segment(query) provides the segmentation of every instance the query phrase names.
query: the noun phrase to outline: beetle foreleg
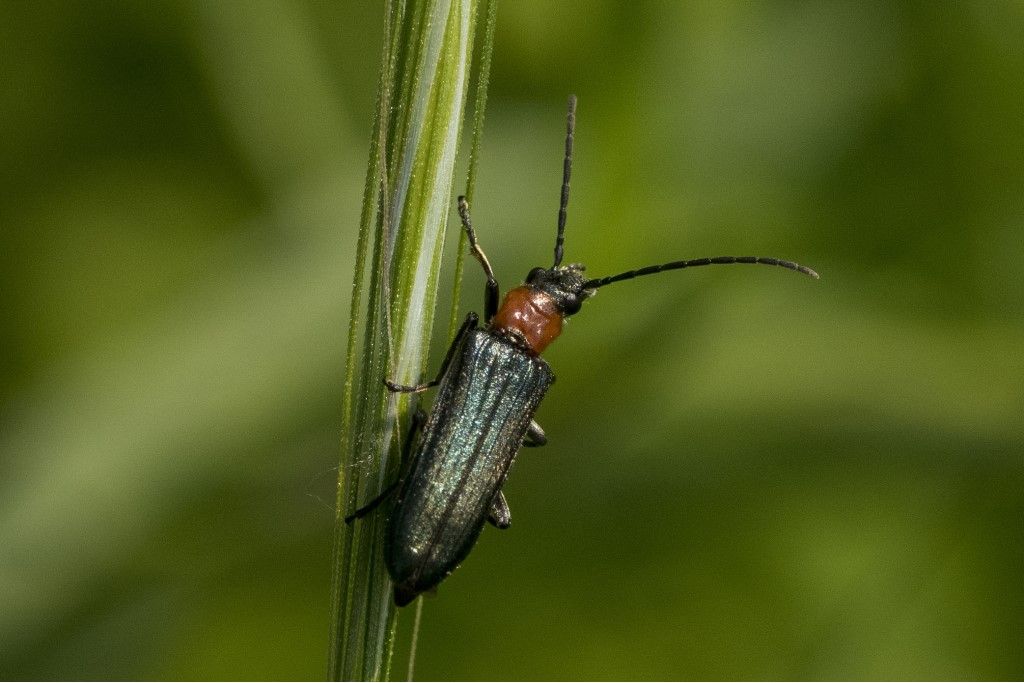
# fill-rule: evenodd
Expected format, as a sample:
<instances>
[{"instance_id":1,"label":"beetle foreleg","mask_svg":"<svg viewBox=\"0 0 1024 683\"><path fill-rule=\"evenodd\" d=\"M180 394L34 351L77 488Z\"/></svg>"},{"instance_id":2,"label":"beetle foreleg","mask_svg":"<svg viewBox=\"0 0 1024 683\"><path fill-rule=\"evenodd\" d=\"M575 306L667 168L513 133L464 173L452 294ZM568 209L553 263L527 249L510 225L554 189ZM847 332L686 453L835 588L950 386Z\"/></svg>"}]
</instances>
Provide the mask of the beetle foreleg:
<instances>
[{"instance_id":1,"label":"beetle foreleg","mask_svg":"<svg viewBox=\"0 0 1024 683\"><path fill-rule=\"evenodd\" d=\"M492 525L499 529L506 529L510 527L511 523L511 515L509 507L503 493L499 490L492 500L488 520Z\"/></svg>"},{"instance_id":2,"label":"beetle foreleg","mask_svg":"<svg viewBox=\"0 0 1024 683\"><path fill-rule=\"evenodd\" d=\"M547 439L545 432L536 421L532 420L531 421L522 445L525 447L540 447L546 445Z\"/></svg>"},{"instance_id":3,"label":"beetle foreleg","mask_svg":"<svg viewBox=\"0 0 1024 683\"><path fill-rule=\"evenodd\" d=\"M395 383L388 379L383 380L385 385L390 391L397 393L421 393L438 385L446 373L456 350L469 330L476 327L479 320L476 312L470 312L456 334L448 350L435 379L427 383L416 385L403 385Z\"/></svg>"},{"instance_id":4,"label":"beetle foreleg","mask_svg":"<svg viewBox=\"0 0 1024 683\"><path fill-rule=\"evenodd\" d=\"M487 280L485 287L485 300L484 313L485 321L489 322L497 312L499 297L499 286L487 257L479 246L476 235L470 220L468 204L464 196L459 196L457 202L458 210L463 226L468 238L471 252L484 269Z\"/></svg>"}]
</instances>

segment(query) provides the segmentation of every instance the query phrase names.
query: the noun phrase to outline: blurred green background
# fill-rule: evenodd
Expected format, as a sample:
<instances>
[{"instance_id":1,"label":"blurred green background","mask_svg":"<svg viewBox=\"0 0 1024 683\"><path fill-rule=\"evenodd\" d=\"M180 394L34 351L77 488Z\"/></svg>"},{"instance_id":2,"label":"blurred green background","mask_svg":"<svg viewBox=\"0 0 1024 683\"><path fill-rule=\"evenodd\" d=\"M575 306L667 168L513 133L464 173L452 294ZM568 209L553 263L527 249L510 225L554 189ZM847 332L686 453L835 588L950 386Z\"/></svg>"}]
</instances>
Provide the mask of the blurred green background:
<instances>
[{"instance_id":1,"label":"blurred green background","mask_svg":"<svg viewBox=\"0 0 1024 683\"><path fill-rule=\"evenodd\" d=\"M507 488L515 523L509 532L486 531L470 560L426 603L416 672L420 678L1019 678L1024 675L1024 359L1024 10L1019 3L513 1L501 5L493 78L474 217L500 279L507 287L550 257L557 205L565 96L580 97L567 254L601 275L668 259L751 252L795 259L821 271L820 283L768 268L707 268L603 289L546 355L560 377L538 414L551 445L522 455ZM343 342L380 43L381 4L343 0L222 2L67 0L0 4L0 345L0 676L28 678L322 678L326 669L329 561L339 435ZM462 306L478 308L483 278L470 264Z\"/></svg>"}]
</instances>

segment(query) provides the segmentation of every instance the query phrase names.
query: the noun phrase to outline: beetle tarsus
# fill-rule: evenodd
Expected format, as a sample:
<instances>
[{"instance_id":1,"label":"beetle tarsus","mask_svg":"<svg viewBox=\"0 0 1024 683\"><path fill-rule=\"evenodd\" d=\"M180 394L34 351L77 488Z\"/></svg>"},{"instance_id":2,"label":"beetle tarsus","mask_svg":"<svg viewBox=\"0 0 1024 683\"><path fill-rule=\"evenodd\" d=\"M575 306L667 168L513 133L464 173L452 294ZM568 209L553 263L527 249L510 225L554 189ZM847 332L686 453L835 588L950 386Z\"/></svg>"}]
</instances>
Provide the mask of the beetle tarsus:
<instances>
[{"instance_id":1,"label":"beetle tarsus","mask_svg":"<svg viewBox=\"0 0 1024 683\"><path fill-rule=\"evenodd\" d=\"M418 385L404 385L398 384L385 378L384 383L388 390L394 393L421 393L439 385L439 380L433 380L433 381Z\"/></svg>"}]
</instances>

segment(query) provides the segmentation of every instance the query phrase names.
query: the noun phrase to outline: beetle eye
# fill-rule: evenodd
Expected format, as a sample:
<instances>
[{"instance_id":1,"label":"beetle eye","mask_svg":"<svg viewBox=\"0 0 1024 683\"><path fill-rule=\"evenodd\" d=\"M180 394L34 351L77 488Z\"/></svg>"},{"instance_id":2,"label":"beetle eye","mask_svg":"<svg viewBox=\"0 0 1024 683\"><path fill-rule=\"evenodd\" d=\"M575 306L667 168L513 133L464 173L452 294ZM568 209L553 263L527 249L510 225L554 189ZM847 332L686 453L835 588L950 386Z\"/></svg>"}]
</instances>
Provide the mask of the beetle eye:
<instances>
[{"instance_id":1,"label":"beetle eye","mask_svg":"<svg viewBox=\"0 0 1024 683\"><path fill-rule=\"evenodd\" d=\"M526 283L532 283L546 270L541 267L536 267L530 270L526 278Z\"/></svg>"},{"instance_id":2,"label":"beetle eye","mask_svg":"<svg viewBox=\"0 0 1024 683\"><path fill-rule=\"evenodd\" d=\"M563 311L564 315L569 316L573 315L579 312L582 306L583 297L575 296L565 301L563 305Z\"/></svg>"}]
</instances>

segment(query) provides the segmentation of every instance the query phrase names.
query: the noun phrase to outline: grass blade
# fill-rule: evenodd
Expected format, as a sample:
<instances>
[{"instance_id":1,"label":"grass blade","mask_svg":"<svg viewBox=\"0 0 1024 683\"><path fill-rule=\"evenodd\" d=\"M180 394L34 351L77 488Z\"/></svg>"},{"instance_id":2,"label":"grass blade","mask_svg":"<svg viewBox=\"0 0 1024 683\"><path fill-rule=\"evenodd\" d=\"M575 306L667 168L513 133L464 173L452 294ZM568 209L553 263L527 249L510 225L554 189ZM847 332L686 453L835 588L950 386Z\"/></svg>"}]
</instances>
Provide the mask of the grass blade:
<instances>
[{"instance_id":1,"label":"grass blade","mask_svg":"<svg viewBox=\"0 0 1024 683\"><path fill-rule=\"evenodd\" d=\"M397 618L389 580L381 558L385 518L377 511L349 526L342 518L375 496L397 476L408 413L416 397L389 394L381 381L387 376L403 384L415 384L423 378L429 350L440 263L447 219L450 213L454 169L464 112L476 11L473 0L427 0L416 2L393 0L387 4L377 106L361 216L343 399L343 451L339 479L337 522L332 578L332 623L329 674L334 680L381 680L389 677Z\"/></svg>"}]
</instances>

